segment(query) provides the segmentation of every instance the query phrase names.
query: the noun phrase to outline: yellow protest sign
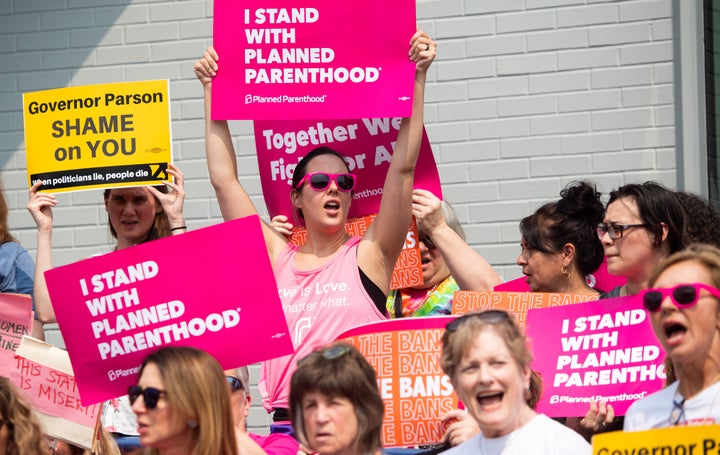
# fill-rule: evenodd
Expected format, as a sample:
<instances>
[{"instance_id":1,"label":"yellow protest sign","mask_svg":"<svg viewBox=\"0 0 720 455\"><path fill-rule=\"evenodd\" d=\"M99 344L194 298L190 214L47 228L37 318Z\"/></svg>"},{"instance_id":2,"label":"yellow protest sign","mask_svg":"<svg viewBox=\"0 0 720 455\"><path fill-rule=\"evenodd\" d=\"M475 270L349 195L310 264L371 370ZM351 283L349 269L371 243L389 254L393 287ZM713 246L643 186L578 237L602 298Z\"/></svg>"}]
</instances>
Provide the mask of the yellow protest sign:
<instances>
[{"instance_id":1,"label":"yellow protest sign","mask_svg":"<svg viewBox=\"0 0 720 455\"><path fill-rule=\"evenodd\" d=\"M614 432L595 435L592 439L593 455L659 455L663 454L674 455L701 455L720 454L720 425L704 425L702 426L684 426L636 432Z\"/></svg>"},{"instance_id":2,"label":"yellow protest sign","mask_svg":"<svg viewBox=\"0 0 720 455\"><path fill-rule=\"evenodd\" d=\"M39 180L43 181L42 191L53 192L158 184L168 179L167 166L172 160L168 80L155 80L72 87L27 93L23 94L24 123L29 187Z\"/></svg>"}]
</instances>

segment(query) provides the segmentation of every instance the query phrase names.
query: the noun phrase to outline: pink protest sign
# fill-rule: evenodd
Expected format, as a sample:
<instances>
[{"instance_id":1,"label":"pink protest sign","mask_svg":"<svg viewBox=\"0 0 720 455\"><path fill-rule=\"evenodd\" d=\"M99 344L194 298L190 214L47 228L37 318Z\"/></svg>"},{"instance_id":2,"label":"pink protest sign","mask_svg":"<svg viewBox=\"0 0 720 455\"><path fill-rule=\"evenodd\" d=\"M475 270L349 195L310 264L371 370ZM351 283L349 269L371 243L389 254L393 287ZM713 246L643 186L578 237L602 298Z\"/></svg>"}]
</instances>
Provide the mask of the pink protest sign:
<instances>
[{"instance_id":1,"label":"pink protest sign","mask_svg":"<svg viewBox=\"0 0 720 455\"><path fill-rule=\"evenodd\" d=\"M21 294L8 294L0 293L0 371L9 371L15 366L15 352L20 343L21 338L25 335L31 333L33 319L32 310L32 300L29 295Z\"/></svg>"},{"instance_id":2,"label":"pink protest sign","mask_svg":"<svg viewBox=\"0 0 720 455\"><path fill-rule=\"evenodd\" d=\"M287 216L297 224L301 221L296 216L290 197L292 179L296 165L308 152L320 146L327 146L343 155L351 173L357 176L349 218L354 218L377 213L379 209L384 183L402 118L364 118L352 120L254 121L254 128L258 162L264 198L271 217L280 214ZM414 187L428 190L442 200L441 184L429 141L424 131L415 173Z\"/></svg>"},{"instance_id":3,"label":"pink protest sign","mask_svg":"<svg viewBox=\"0 0 720 455\"><path fill-rule=\"evenodd\" d=\"M593 273L586 276L586 282L593 288L603 292L608 292L620 285L625 284L626 280L623 276L610 275L607 271L607 263L605 258L599 269ZM531 291L524 276L513 280L502 283L494 287L493 291L522 292L526 292Z\"/></svg>"},{"instance_id":4,"label":"pink protest sign","mask_svg":"<svg viewBox=\"0 0 720 455\"><path fill-rule=\"evenodd\" d=\"M19 348L14 368L10 371L10 379L22 390L34 409L49 416L58 417L88 428L91 436L97 418L101 411L102 404L98 403L87 407L82 405L70 362L67 352L35 339L24 337Z\"/></svg>"},{"instance_id":5,"label":"pink protest sign","mask_svg":"<svg viewBox=\"0 0 720 455\"><path fill-rule=\"evenodd\" d=\"M382 438L384 447L414 446L418 444L439 443L445 434L441 422L443 415L449 411L458 408L458 401L450 380L440 369L441 340L446 324L455 318L443 316L396 319L364 325L348 330L337 338L353 344L366 358L376 371L380 390L385 406Z\"/></svg>"},{"instance_id":6,"label":"pink protest sign","mask_svg":"<svg viewBox=\"0 0 720 455\"><path fill-rule=\"evenodd\" d=\"M296 0L214 0L214 45L220 57L218 73L213 83L212 118L217 119L260 119L339 118L395 116L410 117L415 66L408 58L410 40L415 31L415 0L344 2L325 0L300 1Z\"/></svg>"},{"instance_id":7,"label":"pink protest sign","mask_svg":"<svg viewBox=\"0 0 720 455\"><path fill-rule=\"evenodd\" d=\"M56 316L68 350L83 404L87 405L125 394L128 386L134 384L140 363L151 351L165 345L190 345L210 352L226 369L292 353L292 346L258 219L253 216L158 240L50 270L45 275Z\"/></svg>"},{"instance_id":8,"label":"pink protest sign","mask_svg":"<svg viewBox=\"0 0 720 455\"><path fill-rule=\"evenodd\" d=\"M653 332L648 315L637 296L594 301L566 306L529 310L527 316L527 333L534 347L533 369L539 372L543 379L543 393L537 410L552 417L575 416L585 416L591 401L603 400L613 405L616 415L624 415L630 403L662 388L666 376L663 363L665 355Z\"/></svg>"}]
</instances>

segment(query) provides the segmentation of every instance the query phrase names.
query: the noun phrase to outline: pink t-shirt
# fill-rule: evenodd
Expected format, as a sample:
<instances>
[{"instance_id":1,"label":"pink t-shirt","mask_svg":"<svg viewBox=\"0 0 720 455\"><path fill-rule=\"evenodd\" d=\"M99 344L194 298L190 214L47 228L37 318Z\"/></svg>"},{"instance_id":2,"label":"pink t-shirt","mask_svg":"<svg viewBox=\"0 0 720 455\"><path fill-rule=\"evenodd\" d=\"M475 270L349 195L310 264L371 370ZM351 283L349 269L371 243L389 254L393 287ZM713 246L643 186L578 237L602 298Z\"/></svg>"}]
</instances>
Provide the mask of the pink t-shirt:
<instances>
[{"instance_id":1,"label":"pink t-shirt","mask_svg":"<svg viewBox=\"0 0 720 455\"><path fill-rule=\"evenodd\" d=\"M270 434L266 436L256 435L258 434L248 433L248 436L254 441L269 455L297 455L299 444L293 437L285 434Z\"/></svg>"},{"instance_id":2,"label":"pink t-shirt","mask_svg":"<svg viewBox=\"0 0 720 455\"><path fill-rule=\"evenodd\" d=\"M298 360L335 340L338 335L355 326L387 319L378 310L362 284L357 263L357 247L362 237L351 237L329 262L313 270L303 271L297 270L294 261L299 247L290 243L279 255L275 267L275 276L287 323L296 353L264 362L261 371L259 386L265 408L269 411L273 408L288 408L290 380Z\"/></svg>"}]
</instances>

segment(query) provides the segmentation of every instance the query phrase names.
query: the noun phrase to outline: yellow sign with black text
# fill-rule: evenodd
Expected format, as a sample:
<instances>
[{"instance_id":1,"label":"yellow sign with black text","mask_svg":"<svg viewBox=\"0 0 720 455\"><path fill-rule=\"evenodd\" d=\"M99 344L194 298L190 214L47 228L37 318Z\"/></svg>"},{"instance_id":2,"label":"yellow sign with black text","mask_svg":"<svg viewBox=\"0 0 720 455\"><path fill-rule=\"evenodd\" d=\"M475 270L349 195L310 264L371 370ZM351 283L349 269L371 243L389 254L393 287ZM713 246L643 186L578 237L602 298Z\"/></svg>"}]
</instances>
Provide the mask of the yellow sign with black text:
<instances>
[{"instance_id":1,"label":"yellow sign with black text","mask_svg":"<svg viewBox=\"0 0 720 455\"><path fill-rule=\"evenodd\" d=\"M29 187L41 179L43 192L55 192L162 184L162 180L168 180L167 167L172 160L172 148L168 80L152 80L63 88L23 94L24 124Z\"/></svg>"},{"instance_id":2,"label":"yellow sign with black text","mask_svg":"<svg viewBox=\"0 0 720 455\"><path fill-rule=\"evenodd\" d=\"M629 432L614 432L595 435L592 439L593 455L720 455L720 425L704 425L700 426L682 426L645 431Z\"/></svg>"}]
</instances>

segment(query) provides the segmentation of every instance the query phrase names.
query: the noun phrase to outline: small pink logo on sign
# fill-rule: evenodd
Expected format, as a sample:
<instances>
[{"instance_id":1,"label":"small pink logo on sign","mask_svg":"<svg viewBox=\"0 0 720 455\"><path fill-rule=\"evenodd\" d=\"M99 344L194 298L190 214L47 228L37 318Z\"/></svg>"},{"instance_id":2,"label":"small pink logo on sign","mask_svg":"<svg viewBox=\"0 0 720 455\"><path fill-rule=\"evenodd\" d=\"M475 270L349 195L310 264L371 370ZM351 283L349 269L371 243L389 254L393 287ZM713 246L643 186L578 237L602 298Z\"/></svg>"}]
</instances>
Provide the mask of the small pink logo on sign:
<instances>
[{"instance_id":1,"label":"small pink logo on sign","mask_svg":"<svg viewBox=\"0 0 720 455\"><path fill-rule=\"evenodd\" d=\"M415 31L415 0L344 2L329 0L316 0L312 2L253 0L215 0L214 5L214 45L220 57L220 68L213 84L212 117L216 119L340 118L394 116L409 116L411 112L414 64L408 60L409 41Z\"/></svg>"}]
</instances>

